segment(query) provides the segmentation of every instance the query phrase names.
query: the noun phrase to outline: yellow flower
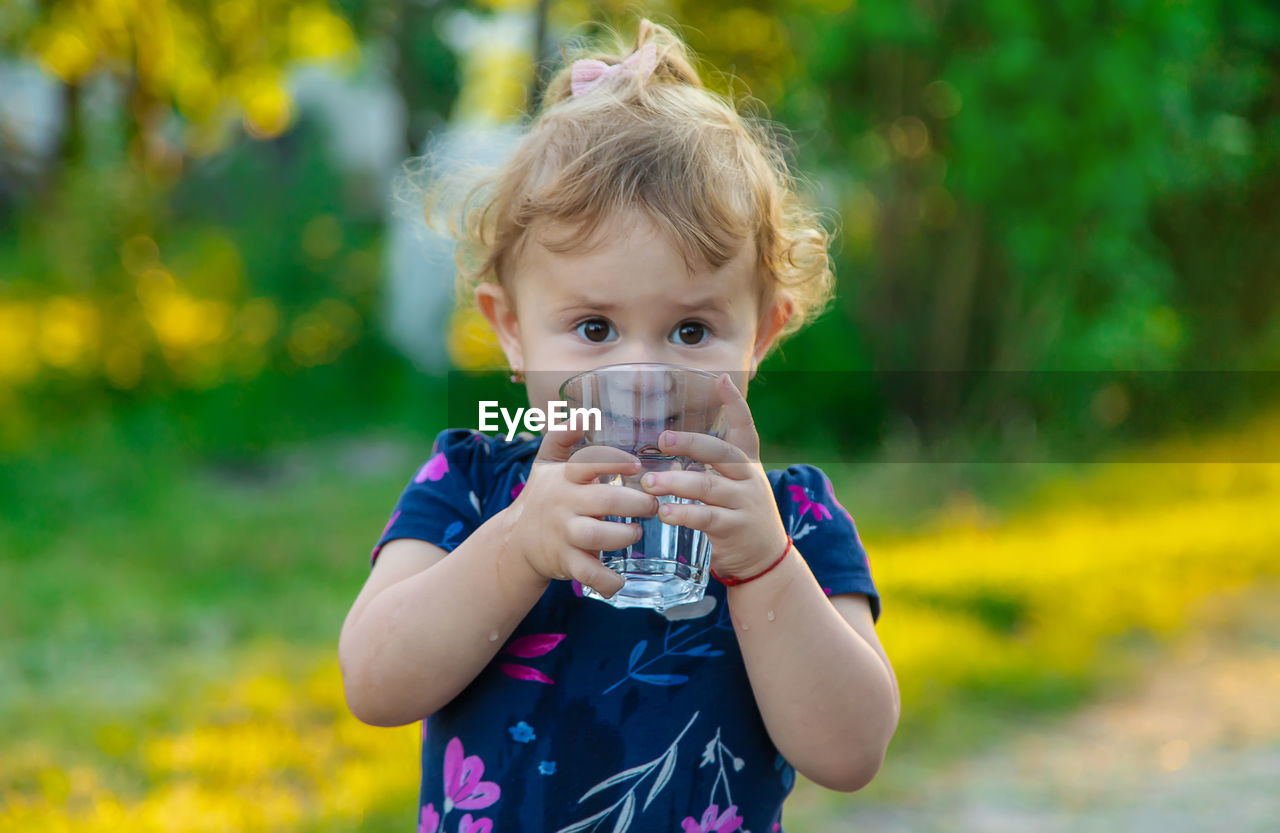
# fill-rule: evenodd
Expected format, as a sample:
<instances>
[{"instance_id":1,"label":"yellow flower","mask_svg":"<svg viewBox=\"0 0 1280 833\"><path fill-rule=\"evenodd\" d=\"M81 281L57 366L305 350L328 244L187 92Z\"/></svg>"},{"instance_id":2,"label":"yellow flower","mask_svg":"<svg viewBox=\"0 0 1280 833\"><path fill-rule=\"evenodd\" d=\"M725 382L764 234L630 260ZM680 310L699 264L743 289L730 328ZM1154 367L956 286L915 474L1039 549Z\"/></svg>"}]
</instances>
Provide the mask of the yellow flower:
<instances>
[{"instance_id":1,"label":"yellow flower","mask_svg":"<svg viewBox=\"0 0 1280 833\"><path fill-rule=\"evenodd\" d=\"M0 302L0 383L16 384L28 381L37 374L40 364L36 351L37 333L37 305L31 302Z\"/></svg>"},{"instance_id":2,"label":"yellow flower","mask_svg":"<svg viewBox=\"0 0 1280 833\"><path fill-rule=\"evenodd\" d=\"M505 360L495 333L481 313L473 308L462 308L454 311L449 320L447 336L447 348L453 365L460 370L488 370L503 367Z\"/></svg>"},{"instance_id":3,"label":"yellow flower","mask_svg":"<svg viewBox=\"0 0 1280 833\"><path fill-rule=\"evenodd\" d=\"M47 300L41 310L38 347L41 358L50 366L64 369L85 370L98 347L100 322L97 309L92 302L84 298L68 296L59 296Z\"/></svg>"},{"instance_id":4,"label":"yellow flower","mask_svg":"<svg viewBox=\"0 0 1280 833\"><path fill-rule=\"evenodd\" d=\"M463 82L455 107L455 114L462 122L495 123L509 122L518 118L525 107L528 87L532 71L532 58L528 51L498 44L483 42L464 59Z\"/></svg>"},{"instance_id":5,"label":"yellow flower","mask_svg":"<svg viewBox=\"0 0 1280 833\"><path fill-rule=\"evenodd\" d=\"M309 59L345 57L357 49L356 39L346 20L334 14L322 4L296 5L289 12L288 30L291 54L294 58Z\"/></svg>"}]
</instances>

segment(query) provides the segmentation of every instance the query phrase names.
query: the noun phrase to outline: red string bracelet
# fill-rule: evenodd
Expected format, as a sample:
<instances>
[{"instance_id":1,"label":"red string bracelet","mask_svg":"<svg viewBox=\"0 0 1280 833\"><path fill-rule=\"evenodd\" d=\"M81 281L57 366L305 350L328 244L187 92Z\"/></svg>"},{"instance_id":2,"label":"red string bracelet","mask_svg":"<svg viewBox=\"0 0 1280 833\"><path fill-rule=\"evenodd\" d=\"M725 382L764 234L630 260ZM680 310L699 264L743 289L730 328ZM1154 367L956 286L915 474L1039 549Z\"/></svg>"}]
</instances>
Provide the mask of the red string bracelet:
<instances>
[{"instance_id":1,"label":"red string bracelet","mask_svg":"<svg viewBox=\"0 0 1280 833\"><path fill-rule=\"evenodd\" d=\"M786 557L791 550L793 545L792 537L787 535L787 543L781 556L762 572L748 578L743 579L731 577L725 577L720 575L713 569L711 570L712 576L726 586L736 586L753 581L771 571L779 565Z\"/></svg>"}]
</instances>

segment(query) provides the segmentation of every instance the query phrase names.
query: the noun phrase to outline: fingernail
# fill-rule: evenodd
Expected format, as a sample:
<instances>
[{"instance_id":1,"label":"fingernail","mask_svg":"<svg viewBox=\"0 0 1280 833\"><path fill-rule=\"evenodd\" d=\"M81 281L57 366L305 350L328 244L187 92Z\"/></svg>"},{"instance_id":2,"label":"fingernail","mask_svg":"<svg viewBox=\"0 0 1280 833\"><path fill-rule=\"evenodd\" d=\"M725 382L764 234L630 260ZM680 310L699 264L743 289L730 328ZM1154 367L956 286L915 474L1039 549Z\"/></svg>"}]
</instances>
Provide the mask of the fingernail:
<instances>
[{"instance_id":1,"label":"fingernail","mask_svg":"<svg viewBox=\"0 0 1280 833\"><path fill-rule=\"evenodd\" d=\"M665 517L670 517L670 516L674 510L670 504L662 504L659 508L659 512L660 516Z\"/></svg>"},{"instance_id":2,"label":"fingernail","mask_svg":"<svg viewBox=\"0 0 1280 833\"><path fill-rule=\"evenodd\" d=\"M653 487L656 483L656 475L652 473L648 473L643 476L642 483L645 487Z\"/></svg>"},{"instance_id":3,"label":"fingernail","mask_svg":"<svg viewBox=\"0 0 1280 833\"><path fill-rule=\"evenodd\" d=\"M670 446L675 444L675 433L668 431L664 431L660 438L660 443L664 445Z\"/></svg>"}]
</instances>

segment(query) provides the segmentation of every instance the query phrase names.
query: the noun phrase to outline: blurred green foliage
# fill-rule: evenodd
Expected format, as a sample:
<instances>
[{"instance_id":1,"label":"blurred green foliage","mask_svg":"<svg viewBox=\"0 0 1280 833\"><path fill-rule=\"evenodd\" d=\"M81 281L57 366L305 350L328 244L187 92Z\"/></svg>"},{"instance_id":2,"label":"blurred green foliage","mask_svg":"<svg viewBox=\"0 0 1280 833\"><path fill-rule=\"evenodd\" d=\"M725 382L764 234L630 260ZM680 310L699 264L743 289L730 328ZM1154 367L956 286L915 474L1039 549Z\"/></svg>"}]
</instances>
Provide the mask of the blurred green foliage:
<instances>
[{"instance_id":1,"label":"blurred green foliage","mask_svg":"<svg viewBox=\"0 0 1280 833\"><path fill-rule=\"evenodd\" d=\"M793 19L794 49L807 60L776 109L780 119L804 130L801 150L821 172L819 183L844 217L839 260L845 292L836 322L853 324L860 336L847 344L867 367L932 369L1125 370L1235 369L1277 366L1277 215L1280 11L1268 2L1079 2L1046 5L1005 0L907 4L866 0L835 14ZM919 403L896 403L920 423L948 423L976 391L942 385ZM1134 377L1164 404L1197 395L1194 377ZM1032 400L1045 405L1055 380L1047 378ZM1049 410L1047 417L1069 422L1072 412Z\"/></svg>"},{"instance_id":2,"label":"blurred green foliage","mask_svg":"<svg viewBox=\"0 0 1280 833\"><path fill-rule=\"evenodd\" d=\"M901 429L932 443L957 433L976 437L1014 426L1042 440L1107 430L1158 432L1188 412L1202 418L1253 400L1239 390L1204 394L1196 376L1137 372L1065 398L1058 370L1268 369L1280 362L1280 188L1279 10L1265 0L1039 4L1014 0L902 4L881 0L783 0L747 7L726 3L593 4L513 2L406 4L355 0L290 7L271 0L192 5L174 0L145 28L134 3L112 24L94 3L17 4L0 21L7 50L40 63L60 80L67 131L45 164L0 166L0 448L19 453L88 412L149 412L145 425L170 420L182 441L210 453L240 454L286 439L380 421L423 422L446 383L417 374L387 346L377 324L382 296L384 217L369 210L368 186L341 172L326 152L324 130L289 103L284 79L293 68L319 60L349 72L377 64L406 108L405 155L447 120L466 80L458 44L444 37L461 17L480 22L548 13L551 41L607 23L629 32L637 11L678 26L703 60L709 84L744 100L749 92L790 132L795 165L814 197L831 208L840 296L830 312L771 358L756 389L765 441L799 437L824 448L854 435L856 452ZM1035 370L1015 386L1006 377L936 373L898 387L864 375L818 389L792 370ZM114 114L86 117L88 86L107 75L124 86ZM791 404L802 394L813 412L842 416L805 433ZM218 107L199 96L194 78L209 80Z\"/></svg>"}]
</instances>

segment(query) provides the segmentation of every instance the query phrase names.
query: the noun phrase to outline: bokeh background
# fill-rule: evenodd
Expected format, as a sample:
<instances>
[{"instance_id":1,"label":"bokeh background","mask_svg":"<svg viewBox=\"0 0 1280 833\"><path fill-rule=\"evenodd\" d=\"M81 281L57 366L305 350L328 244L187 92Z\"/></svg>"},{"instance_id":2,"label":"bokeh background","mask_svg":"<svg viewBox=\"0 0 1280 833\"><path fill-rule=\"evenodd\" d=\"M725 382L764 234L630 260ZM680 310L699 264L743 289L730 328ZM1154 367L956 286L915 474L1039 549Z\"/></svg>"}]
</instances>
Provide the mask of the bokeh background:
<instances>
[{"instance_id":1,"label":"bokeh background","mask_svg":"<svg viewBox=\"0 0 1280 833\"><path fill-rule=\"evenodd\" d=\"M801 779L785 816L789 830L1271 830L1280 811L1273 787L1280 770L1280 402L1280 11L1268 0L1071 0L677 2L593 3L582 0L9 0L0 10L0 826L15 831L398 831L415 823L418 728L366 728L345 713L335 655L339 626L367 572L369 548L446 417L456 373L494 367L494 343L474 313L454 308L449 245L425 229L398 175L407 159L484 164L501 158L562 44L609 24L633 33L638 13L681 26L709 82L786 126L807 193L832 218L839 296L826 315L769 360L755 408L771 461L822 460L867 543L886 607L879 629L902 684L904 720L879 779L855 796L828 793Z\"/></svg>"}]
</instances>

